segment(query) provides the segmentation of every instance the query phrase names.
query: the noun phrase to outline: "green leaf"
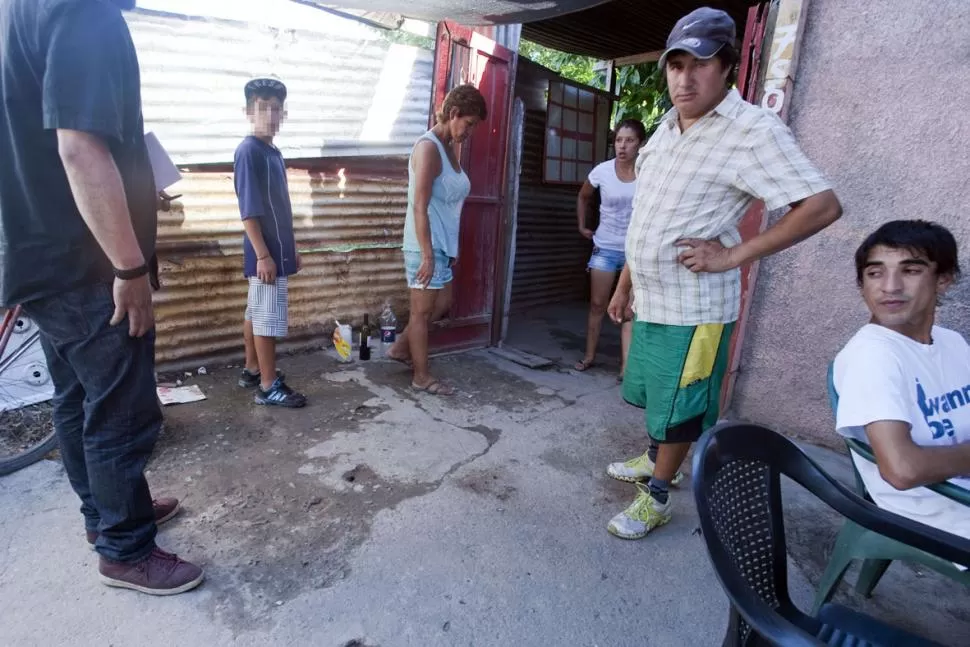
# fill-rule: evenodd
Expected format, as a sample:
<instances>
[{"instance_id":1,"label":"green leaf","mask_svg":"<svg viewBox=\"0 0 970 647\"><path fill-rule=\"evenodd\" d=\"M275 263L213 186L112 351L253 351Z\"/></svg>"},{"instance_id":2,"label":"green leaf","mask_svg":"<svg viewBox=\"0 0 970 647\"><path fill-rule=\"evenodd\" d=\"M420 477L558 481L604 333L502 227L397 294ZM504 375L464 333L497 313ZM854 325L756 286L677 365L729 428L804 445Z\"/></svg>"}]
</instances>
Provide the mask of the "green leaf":
<instances>
[{"instance_id":1,"label":"green leaf","mask_svg":"<svg viewBox=\"0 0 970 647\"><path fill-rule=\"evenodd\" d=\"M613 124L625 119L634 118L641 120L651 135L660 119L671 107L662 72L655 63L644 63L639 65L622 67L617 70L617 86L620 93L615 102ZM520 54L574 82L602 89L608 88L605 74L595 71L598 61L592 58L553 50L532 42L523 40L520 45Z\"/></svg>"}]
</instances>

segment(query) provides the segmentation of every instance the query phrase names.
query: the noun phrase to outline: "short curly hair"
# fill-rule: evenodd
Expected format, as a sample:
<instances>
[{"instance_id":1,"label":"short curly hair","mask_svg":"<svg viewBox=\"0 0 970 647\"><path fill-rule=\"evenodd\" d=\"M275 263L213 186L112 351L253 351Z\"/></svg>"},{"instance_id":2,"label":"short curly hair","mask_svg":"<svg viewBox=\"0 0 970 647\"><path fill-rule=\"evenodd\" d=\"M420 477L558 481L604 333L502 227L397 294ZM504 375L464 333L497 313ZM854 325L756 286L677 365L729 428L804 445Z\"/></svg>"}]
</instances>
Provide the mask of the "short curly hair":
<instances>
[{"instance_id":1,"label":"short curly hair","mask_svg":"<svg viewBox=\"0 0 970 647\"><path fill-rule=\"evenodd\" d=\"M486 99L478 89L472 84L465 84L456 87L449 92L436 116L438 123L443 124L448 122L453 109L457 109L459 117L478 116L482 121L486 120L488 115Z\"/></svg>"}]
</instances>

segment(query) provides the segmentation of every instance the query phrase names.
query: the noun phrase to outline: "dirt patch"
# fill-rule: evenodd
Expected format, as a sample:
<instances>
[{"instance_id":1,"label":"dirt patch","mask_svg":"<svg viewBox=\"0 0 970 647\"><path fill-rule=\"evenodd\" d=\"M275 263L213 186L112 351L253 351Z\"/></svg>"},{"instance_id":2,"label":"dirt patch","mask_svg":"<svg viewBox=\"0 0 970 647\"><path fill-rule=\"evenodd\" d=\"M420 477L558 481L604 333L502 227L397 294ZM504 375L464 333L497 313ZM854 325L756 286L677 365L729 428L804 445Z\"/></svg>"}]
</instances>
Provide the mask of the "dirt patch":
<instances>
[{"instance_id":1,"label":"dirt patch","mask_svg":"<svg viewBox=\"0 0 970 647\"><path fill-rule=\"evenodd\" d=\"M200 560L208 573L205 589L213 593L210 604L213 616L238 632L264 627L269 614L306 590L332 586L349 575L348 556L368 536L375 514L407 499L430 492L437 484L407 485L382 481L367 465L358 465L341 476L347 487L338 492L324 486L316 476L298 473L307 460L305 452L339 432L353 431L388 408L373 405L373 392L353 380L337 383L322 378L324 370L342 370L332 360L314 355L290 357L283 364L293 386L306 394L310 403L306 409L293 411L258 407L252 403L252 393L235 386L235 369L216 370L184 381L200 385L208 398L206 402L166 408L165 428L148 473L155 493L182 497L186 511L163 532L159 542L190 559Z\"/></svg>"},{"instance_id":2,"label":"dirt patch","mask_svg":"<svg viewBox=\"0 0 970 647\"><path fill-rule=\"evenodd\" d=\"M584 335L558 326L551 326L550 333L565 350L581 352L585 350L586 340ZM604 348L599 350L607 350L604 343Z\"/></svg>"},{"instance_id":3,"label":"dirt patch","mask_svg":"<svg viewBox=\"0 0 970 647\"><path fill-rule=\"evenodd\" d=\"M540 459L546 464L563 472L577 476L587 475L591 472L599 469L598 465L594 466L590 461L588 456L581 455L572 448L566 448L554 447L544 452L540 455Z\"/></svg>"},{"instance_id":4,"label":"dirt patch","mask_svg":"<svg viewBox=\"0 0 970 647\"><path fill-rule=\"evenodd\" d=\"M578 331L564 326L559 322L547 322L550 334L563 349L575 353L584 353L586 346L585 326ZM622 349L619 335L603 334L597 348L598 366L618 364ZM606 321L605 325L614 326L610 322Z\"/></svg>"},{"instance_id":5,"label":"dirt patch","mask_svg":"<svg viewBox=\"0 0 970 647\"><path fill-rule=\"evenodd\" d=\"M186 511L162 531L160 544L201 562L207 572L208 603L213 618L237 632L265 627L275 610L308 590L330 587L348 577L350 555L369 536L375 515L408 499L426 494L440 486L441 478L391 481L377 473L368 462L364 447L384 451L371 445L376 419L399 405L419 409L440 403L410 390L410 372L400 365L380 362L340 365L322 354L289 356L280 362L292 387L306 394L310 405L303 410L280 410L253 405L252 392L235 386L238 368L208 367L205 375L179 378L187 384L198 384L209 398L205 402L165 408L166 425L148 474L155 493L182 497ZM555 399L537 394L534 386L467 355L434 359L435 374L459 388L460 396L441 400L452 411L476 411L485 404L504 411L530 411L539 403ZM480 425L446 423L432 416L433 420L482 435L488 445L479 453L458 455L445 477L485 454L499 440L502 430ZM516 492L498 473L466 481L469 488L505 501ZM341 444L358 457L327 478L324 474L342 461L341 455L312 458L312 451L329 442ZM356 445L353 439L357 433L370 434ZM305 469L311 460L317 469ZM377 398L375 386L384 393Z\"/></svg>"},{"instance_id":6,"label":"dirt patch","mask_svg":"<svg viewBox=\"0 0 970 647\"><path fill-rule=\"evenodd\" d=\"M492 468L494 469L476 470L465 474L457 480L457 485L463 489L484 496L491 496L503 502L508 500L517 492L517 488L507 484L509 476L504 468Z\"/></svg>"},{"instance_id":7,"label":"dirt patch","mask_svg":"<svg viewBox=\"0 0 970 647\"><path fill-rule=\"evenodd\" d=\"M46 402L0 413L0 457L9 457L27 450L39 443L53 431L52 406L50 402Z\"/></svg>"},{"instance_id":8,"label":"dirt patch","mask_svg":"<svg viewBox=\"0 0 970 647\"><path fill-rule=\"evenodd\" d=\"M530 413L539 411L538 407L545 401L558 401L563 399L555 396L541 395L533 383L517 378L490 361L483 361L475 353L464 355L453 355L434 359L432 365L435 375L447 383L456 386L458 392L455 397L450 397L445 401L452 407L469 410L478 410L485 406L493 406L501 410L519 413Z\"/></svg>"},{"instance_id":9,"label":"dirt patch","mask_svg":"<svg viewBox=\"0 0 970 647\"><path fill-rule=\"evenodd\" d=\"M437 489L445 478L487 453L501 437L501 429L476 424L479 409L533 416L538 408L554 409L563 406L556 397L539 394L533 384L516 378L471 354L434 359L435 374L459 388L458 397L437 400L410 390L410 371L396 364L379 362L343 365L320 353L285 357L279 362L292 387L306 394L310 405L299 411L255 406L252 391L237 386L239 367L207 365L204 375L169 374L159 379L198 385L207 396L206 401L164 408L165 424L147 474L155 495L180 497L184 512L161 529L158 544L204 566L207 578L198 600L214 620L238 634L272 624L276 611L307 591L334 586L349 576L352 553L368 538L377 513ZM387 470L375 471L374 452L389 451L374 439L384 425L400 436L402 420L393 414L415 410L439 424L486 439L480 452L454 452L454 462L427 467L418 460L415 469L434 478L392 478ZM501 473L465 482L469 488L504 501L516 493ZM312 451L329 442L356 456L346 463L346 453L312 457Z\"/></svg>"}]
</instances>

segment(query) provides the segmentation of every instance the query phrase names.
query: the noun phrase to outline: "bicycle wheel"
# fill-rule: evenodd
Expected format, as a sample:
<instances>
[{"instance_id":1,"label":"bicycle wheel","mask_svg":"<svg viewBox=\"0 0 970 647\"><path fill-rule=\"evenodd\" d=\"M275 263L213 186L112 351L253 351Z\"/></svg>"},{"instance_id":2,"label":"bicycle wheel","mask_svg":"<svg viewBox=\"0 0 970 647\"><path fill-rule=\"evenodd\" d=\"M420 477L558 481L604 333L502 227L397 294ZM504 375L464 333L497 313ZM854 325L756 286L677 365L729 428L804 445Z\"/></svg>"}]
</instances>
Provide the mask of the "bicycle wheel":
<instances>
[{"instance_id":1,"label":"bicycle wheel","mask_svg":"<svg viewBox=\"0 0 970 647\"><path fill-rule=\"evenodd\" d=\"M10 474L26 467L41 460L48 454L57 448L57 441L55 433L52 430L47 436L43 437L40 441L21 453L10 456L0 457L0 476L4 476Z\"/></svg>"},{"instance_id":2,"label":"bicycle wheel","mask_svg":"<svg viewBox=\"0 0 970 647\"><path fill-rule=\"evenodd\" d=\"M57 442L53 429L50 405L45 404L52 396L53 388L40 342L39 333L31 320L22 315L18 307L5 314L0 325L0 476L6 475L39 461L57 447Z\"/></svg>"}]
</instances>

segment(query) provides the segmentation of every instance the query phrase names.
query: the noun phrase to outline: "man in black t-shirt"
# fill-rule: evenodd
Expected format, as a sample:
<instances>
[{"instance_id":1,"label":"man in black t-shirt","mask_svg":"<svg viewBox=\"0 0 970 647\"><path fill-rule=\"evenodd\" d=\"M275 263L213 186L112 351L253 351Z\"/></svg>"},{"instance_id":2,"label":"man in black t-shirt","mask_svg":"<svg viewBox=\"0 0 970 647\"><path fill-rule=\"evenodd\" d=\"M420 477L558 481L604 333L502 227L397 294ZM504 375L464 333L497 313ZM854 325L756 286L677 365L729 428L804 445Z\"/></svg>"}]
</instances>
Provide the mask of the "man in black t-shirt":
<instances>
[{"instance_id":1,"label":"man in black t-shirt","mask_svg":"<svg viewBox=\"0 0 970 647\"><path fill-rule=\"evenodd\" d=\"M158 595L180 593L196 587L203 579L202 569L156 547L156 525L178 512L177 499L153 500L143 472L159 434L162 418L154 387L154 321L151 290L155 282L156 192L144 137L137 58L121 9L133 9L135 0L0 0L0 306L19 304L37 324L55 388L54 421L64 465L74 489L81 499L88 540L100 554L99 572L103 583Z\"/></svg>"}]
</instances>

